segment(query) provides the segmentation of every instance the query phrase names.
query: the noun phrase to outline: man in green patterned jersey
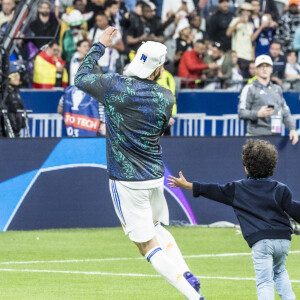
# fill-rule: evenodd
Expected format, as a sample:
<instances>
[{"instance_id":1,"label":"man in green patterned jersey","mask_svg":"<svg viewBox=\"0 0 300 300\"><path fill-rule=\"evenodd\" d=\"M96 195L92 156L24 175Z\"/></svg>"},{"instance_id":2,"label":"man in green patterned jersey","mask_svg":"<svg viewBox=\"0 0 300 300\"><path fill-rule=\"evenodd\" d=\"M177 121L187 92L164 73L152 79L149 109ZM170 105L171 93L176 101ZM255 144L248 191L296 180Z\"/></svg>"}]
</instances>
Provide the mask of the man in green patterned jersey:
<instances>
[{"instance_id":1,"label":"man in green patterned jersey","mask_svg":"<svg viewBox=\"0 0 300 300\"><path fill-rule=\"evenodd\" d=\"M190 300L199 299L199 281L189 270L173 237L160 223L169 225L169 214L166 200L163 193L164 171L161 148L159 144L160 137L168 125L174 102L174 97L171 91L157 84L156 80L160 77L165 59L166 48L163 44L155 42L146 42L138 49L137 54L127 69L125 77L118 74L93 74L93 70L99 59L104 53L106 47L110 46L117 32L116 28L110 26L101 36L98 43L94 44L85 58L75 77L75 85L80 89L89 94L104 105L107 131L107 165L109 176L110 190L115 210L125 232L156 270L160 274Z\"/></svg>"}]
</instances>

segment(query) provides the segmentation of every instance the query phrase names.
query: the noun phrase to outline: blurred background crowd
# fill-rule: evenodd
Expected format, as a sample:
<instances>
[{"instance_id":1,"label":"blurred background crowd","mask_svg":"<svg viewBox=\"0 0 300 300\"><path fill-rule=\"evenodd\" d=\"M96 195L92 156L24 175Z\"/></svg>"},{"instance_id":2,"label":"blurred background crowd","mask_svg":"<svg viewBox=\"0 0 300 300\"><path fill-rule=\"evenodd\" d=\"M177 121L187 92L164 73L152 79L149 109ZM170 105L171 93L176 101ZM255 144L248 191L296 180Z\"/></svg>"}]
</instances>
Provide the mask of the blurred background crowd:
<instances>
[{"instance_id":1,"label":"blurred background crowd","mask_svg":"<svg viewBox=\"0 0 300 300\"><path fill-rule=\"evenodd\" d=\"M127 64L132 60L138 47L145 41L155 41L164 43L168 50L163 80L169 83L175 81L182 88L199 88L211 91L221 89L240 91L243 85L255 77L254 57L263 54L269 54L273 61L272 81L286 90L299 90L300 68L300 17L298 0L175 0L51 0L41 0L36 8L36 17L31 22L27 31L20 40L15 41L14 50L9 59L21 70L22 87L41 88L67 87L74 84L74 76L85 56L93 43L98 41L104 30L109 26L118 27L118 33L112 46L106 49L105 54L98 62L99 72L106 73L115 72L122 73ZM12 19L18 2L13 0L1 0L0 13L1 34L3 35Z\"/></svg>"}]
</instances>

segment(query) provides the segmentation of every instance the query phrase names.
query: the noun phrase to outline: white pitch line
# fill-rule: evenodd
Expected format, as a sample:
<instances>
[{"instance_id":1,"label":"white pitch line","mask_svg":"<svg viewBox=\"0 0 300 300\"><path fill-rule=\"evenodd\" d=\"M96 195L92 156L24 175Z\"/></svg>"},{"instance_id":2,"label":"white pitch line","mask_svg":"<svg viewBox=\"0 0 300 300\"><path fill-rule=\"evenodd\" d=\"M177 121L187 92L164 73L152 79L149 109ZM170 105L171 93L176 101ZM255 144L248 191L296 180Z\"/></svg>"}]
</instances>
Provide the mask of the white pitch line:
<instances>
[{"instance_id":1,"label":"white pitch line","mask_svg":"<svg viewBox=\"0 0 300 300\"><path fill-rule=\"evenodd\" d=\"M98 272L94 272L76 271L72 271L50 270L43 270L23 269L0 269L0 272L22 272L43 273L51 273L72 274L93 275L109 276L142 277L160 277L160 275L145 274L123 273L118 273ZM210 276L197 276L200 279L210 279L231 280L235 280L239 281L244 280L255 281L255 278L232 277L222 277L216 276L218 277ZM289 280L293 283L300 283L300 280Z\"/></svg>"},{"instance_id":2,"label":"white pitch line","mask_svg":"<svg viewBox=\"0 0 300 300\"><path fill-rule=\"evenodd\" d=\"M53 263L66 263L95 262L116 261L138 260L144 260L144 257L131 257L133 258L127 257L123 257L125 258L114 258L92 259L83 259L61 260L39 261L16 261L0 262L0 265L21 264L34 264ZM220 257L226 257L245 256L249 256L252 254L250 253L223 253L219 254L206 254L192 255L182 256L185 258L201 258ZM289 254L300 254L300 250L296 250L298 251L290 251Z\"/></svg>"}]
</instances>

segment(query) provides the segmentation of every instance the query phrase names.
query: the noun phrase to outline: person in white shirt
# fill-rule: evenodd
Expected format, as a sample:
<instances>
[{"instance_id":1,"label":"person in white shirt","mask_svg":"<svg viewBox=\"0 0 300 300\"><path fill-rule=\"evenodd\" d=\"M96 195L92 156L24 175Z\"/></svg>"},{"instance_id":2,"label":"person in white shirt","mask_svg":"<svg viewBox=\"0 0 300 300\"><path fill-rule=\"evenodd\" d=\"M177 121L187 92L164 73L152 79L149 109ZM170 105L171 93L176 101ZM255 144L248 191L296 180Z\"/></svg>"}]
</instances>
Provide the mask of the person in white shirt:
<instances>
[{"instance_id":1,"label":"person in white shirt","mask_svg":"<svg viewBox=\"0 0 300 300\"><path fill-rule=\"evenodd\" d=\"M100 66L103 73L115 73L117 68L117 61L120 56L118 53L124 51L125 47L120 32L118 31L110 47L105 48L105 52L98 62L99 67ZM88 39L91 44L98 42L103 33L109 26L108 18L104 13L100 13L96 15L95 20L96 26L90 29L88 33Z\"/></svg>"},{"instance_id":2,"label":"person in white shirt","mask_svg":"<svg viewBox=\"0 0 300 300\"><path fill-rule=\"evenodd\" d=\"M90 44L88 40L83 39L76 43L76 51L73 56L71 60L70 65L69 81L70 85L74 85L74 77L80 66L82 61L88 52L90 48Z\"/></svg>"},{"instance_id":3,"label":"person in white shirt","mask_svg":"<svg viewBox=\"0 0 300 300\"><path fill-rule=\"evenodd\" d=\"M287 52L287 61L285 69L285 79L292 82L286 82L282 85L284 90L288 90L292 89L295 90L300 91L300 66L297 62L297 56L295 51L291 51Z\"/></svg>"},{"instance_id":4,"label":"person in white shirt","mask_svg":"<svg viewBox=\"0 0 300 300\"><path fill-rule=\"evenodd\" d=\"M230 24L226 32L227 37L232 36L232 46L231 50L236 51L238 57L238 61L242 72L243 77L249 77L248 72L248 67L250 62L253 58L251 37L253 33L254 27L253 23L250 20L251 13L253 9L251 4L245 2L240 8L240 16L233 19Z\"/></svg>"}]
</instances>

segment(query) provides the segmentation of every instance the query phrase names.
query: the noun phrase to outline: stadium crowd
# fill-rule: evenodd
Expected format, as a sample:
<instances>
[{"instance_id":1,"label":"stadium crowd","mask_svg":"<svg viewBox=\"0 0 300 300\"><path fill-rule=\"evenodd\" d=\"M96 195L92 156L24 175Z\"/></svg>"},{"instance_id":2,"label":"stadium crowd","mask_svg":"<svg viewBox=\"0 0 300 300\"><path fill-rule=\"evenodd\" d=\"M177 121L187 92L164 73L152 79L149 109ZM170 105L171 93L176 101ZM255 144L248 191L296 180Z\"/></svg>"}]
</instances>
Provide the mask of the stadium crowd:
<instances>
[{"instance_id":1,"label":"stadium crowd","mask_svg":"<svg viewBox=\"0 0 300 300\"><path fill-rule=\"evenodd\" d=\"M138 47L145 41L155 41L164 43L168 48L165 77L180 77L181 87L200 88L207 90L226 89L239 91L246 82L255 75L253 65L256 55L269 54L273 61L272 82L281 86L284 90L299 89L300 69L300 17L298 0L234 0L152 0L136 1L132 0L52 0L41 0L36 9L36 18L32 20L25 35L26 39L17 41L10 59L16 61L28 71L22 78L23 87L43 88L64 87L73 84L75 74L92 44L97 41L108 26L114 26L119 30L112 46L106 49L105 54L98 62L101 73L122 72L124 67L132 60ZM1 34L4 34L14 14L17 2L13 0L2 0L0 16Z\"/></svg>"}]
</instances>

